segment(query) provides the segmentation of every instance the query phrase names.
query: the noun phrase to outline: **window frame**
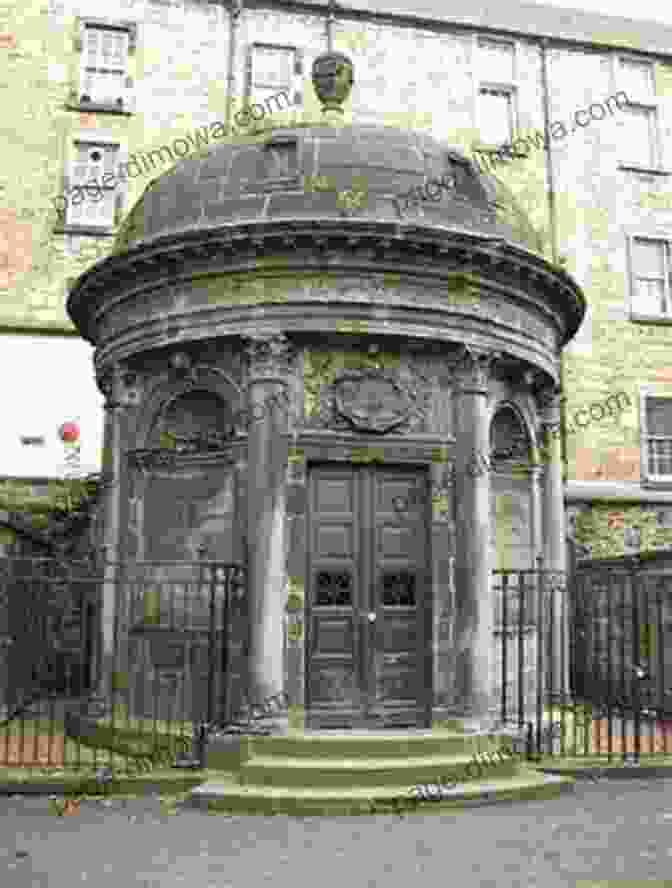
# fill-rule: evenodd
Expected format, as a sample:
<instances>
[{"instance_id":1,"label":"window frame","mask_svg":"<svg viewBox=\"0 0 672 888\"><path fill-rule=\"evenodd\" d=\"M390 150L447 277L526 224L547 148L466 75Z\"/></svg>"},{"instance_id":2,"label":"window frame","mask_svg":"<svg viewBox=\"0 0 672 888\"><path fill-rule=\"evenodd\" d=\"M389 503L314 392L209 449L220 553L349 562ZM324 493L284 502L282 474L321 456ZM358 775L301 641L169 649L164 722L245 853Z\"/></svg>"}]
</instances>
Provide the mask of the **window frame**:
<instances>
[{"instance_id":1,"label":"window frame","mask_svg":"<svg viewBox=\"0 0 672 888\"><path fill-rule=\"evenodd\" d=\"M517 94L515 87L509 87L498 84L494 84L487 82L480 82L478 89L479 108L478 112L479 124L479 132L481 131L480 122L482 118L482 111L480 105L480 98L485 93L501 95L505 95L508 100L510 123L510 131L509 138L504 141L491 143L482 141L479 142L480 145L489 149L499 149L507 146L511 147L518 137L519 128L518 123Z\"/></svg>"},{"instance_id":2,"label":"window frame","mask_svg":"<svg viewBox=\"0 0 672 888\"><path fill-rule=\"evenodd\" d=\"M648 111L651 119L651 145L653 157L653 165L644 166L628 161L618 160L618 168L626 171L641 172L663 175L669 175L664 166L665 160L664 145L661 136L661 125L660 98L656 92L656 77L654 60L626 53L613 53L612 60L611 81L614 95L623 90L630 101L621 110L627 111L628 107L643 109ZM623 72L628 63L633 64L647 65L651 73L651 94L647 97L639 95L632 96L628 93Z\"/></svg>"},{"instance_id":3,"label":"window frame","mask_svg":"<svg viewBox=\"0 0 672 888\"><path fill-rule=\"evenodd\" d=\"M650 161L644 164L638 163L632 160L627 160L619 159L619 168L626 169L649 171L662 171L662 155L660 135L660 131L657 105L653 105L637 102L628 102L621 110L627 114L630 109L646 111L649 117Z\"/></svg>"},{"instance_id":4,"label":"window frame","mask_svg":"<svg viewBox=\"0 0 672 888\"><path fill-rule=\"evenodd\" d=\"M128 160L128 149L115 135L106 131L89 130L76 132L68 140L66 146L65 172L62 178L62 195L69 201L62 220L57 224L54 233L59 234L84 235L107 237L114 237L126 197L127 189L127 181L121 178L118 173L120 166ZM113 183L104 185L105 190L116 191L112 221L99 225L86 220L73 221L70 197L74 188L74 167L77 162L76 152L79 145L115 149L113 164L115 170ZM103 173L99 180L102 187L102 181L108 173Z\"/></svg>"},{"instance_id":5,"label":"window frame","mask_svg":"<svg viewBox=\"0 0 672 888\"><path fill-rule=\"evenodd\" d=\"M254 87L254 57L256 49L265 49L281 51L292 53L290 82L287 86L287 91L294 101L287 108L303 104L303 97L297 82L303 75L303 54L297 45L269 43L262 41L254 41L248 45L243 103L246 107L253 103ZM275 88L276 84L260 85L262 89Z\"/></svg>"},{"instance_id":6,"label":"window frame","mask_svg":"<svg viewBox=\"0 0 672 888\"><path fill-rule=\"evenodd\" d=\"M649 441L653 437L672 441L672 428L669 436L652 436L648 435L647 412L647 399L654 399L660 400L668 398L672 401L672 391L665 391L659 386L644 385L640 387L640 472L643 486L672 488L672 473L663 475L649 473Z\"/></svg>"},{"instance_id":7,"label":"window frame","mask_svg":"<svg viewBox=\"0 0 672 888\"><path fill-rule=\"evenodd\" d=\"M654 64L652 60L642 58L625 54L617 54L615 58L615 72L616 92L623 90L628 96L630 95L625 88L626 84L624 83L625 77L623 73L627 65L632 65L647 66L650 72L651 78L651 94L645 98L639 95L633 97L633 103L646 105L653 104L657 107L656 85Z\"/></svg>"},{"instance_id":8,"label":"window frame","mask_svg":"<svg viewBox=\"0 0 672 888\"><path fill-rule=\"evenodd\" d=\"M628 272L630 297L629 314L631 321L666 323L672 323L672 236L661 233L639 232L633 232L628 235ZM636 302L638 296L635 271L634 256L635 241L648 241L662 243L664 247L664 266L665 274L664 278L665 286L664 292L668 314L650 314L637 311Z\"/></svg>"},{"instance_id":9,"label":"window frame","mask_svg":"<svg viewBox=\"0 0 672 888\"><path fill-rule=\"evenodd\" d=\"M474 34L472 44L472 72L474 84L474 124L478 135L474 145L486 150L499 149L505 146L511 147L520 134L519 100L518 41ZM482 115L480 98L482 91L499 92L506 93L508 97L511 122L511 129L509 141L490 144L480 138ZM511 71L512 75L511 80L501 81L491 79L487 76L482 77L479 68L479 53L488 47L504 46L510 49L512 62Z\"/></svg>"},{"instance_id":10,"label":"window frame","mask_svg":"<svg viewBox=\"0 0 672 888\"><path fill-rule=\"evenodd\" d=\"M133 79L130 73L131 59L137 48L137 24L134 22L88 17L77 19L78 32L75 42L76 49L81 55L77 76L77 84L71 91L70 101L66 104L68 109L82 111L96 111L130 116L134 110L134 98L132 93ZM83 101L87 35L87 30L125 32L128 37L125 65L121 75L123 83L122 90L122 104L97 100L92 97L91 101Z\"/></svg>"}]
</instances>

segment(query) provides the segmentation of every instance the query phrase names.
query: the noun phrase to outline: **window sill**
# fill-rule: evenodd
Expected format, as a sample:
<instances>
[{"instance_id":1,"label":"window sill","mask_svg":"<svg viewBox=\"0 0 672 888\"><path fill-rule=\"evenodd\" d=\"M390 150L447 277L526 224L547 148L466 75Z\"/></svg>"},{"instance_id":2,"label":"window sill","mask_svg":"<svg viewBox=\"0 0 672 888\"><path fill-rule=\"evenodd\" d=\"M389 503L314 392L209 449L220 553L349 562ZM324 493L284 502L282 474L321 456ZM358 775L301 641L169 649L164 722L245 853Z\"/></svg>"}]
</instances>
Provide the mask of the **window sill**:
<instances>
[{"instance_id":1,"label":"window sill","mask_svg":"<svg viewBox=\"0 0 672 888\"><path fill-rule=\"evenodd\" d=\"M507 157L514 159L527 159L530 155L530 151L522 152L517 150L513 150L512 143L501 143L498 145L491 145L479 144L471 147L472 152L477 152L500 155L502 152ZM518 141L520 137L514 137L513 142Z\"/></svg>"},{"instance_id":2,"label":"window sill","mask_svg":"<svg viewBox=\"0 0 672 888\"><path fill-rule=\"evenodd\" d=\"M115 104L100 103L92 102L83 103L73 102L69 102L65 104L65 109L70 111L112 114L129 117L133 115L134 112L126 108L122 108Z\"/></svg>"},{"instance_id":3,"label":"window sill","mask_svg":"<svg viewBox=\"0 0 672 888\"><path fill-rule=\"evenodd\" d=\"M645 478L641 480L640 485L642 489L653 490L672 490L672 475L658 479Z\"/></svg>"},{"instance_id":4,"label":"window sill","mask_svg":"<svg viewBox=\"0 0 672 888\"><path fill-rule=\"evenodd\" d=\"M630 313L630 321L634 323L656 324L665 326L666 325L672 325L672 316L639 314L635 313Z\"/></svg>"},{"instance_id":5,"label":"window sill","mask_svg":"<svg viewBox=\"0 0 672 888\"><path fill-rule=\"evenodd\" d=\"M117 233L114 227L105 227L69 225L65 224L57 227L53 230L53 234L60 235L91 236L95 236L111 238L115 237Z\"/></svg>"},{"instance_id":6,"label":"window sill","mask_svg":"<svg viewBox=\"0 0 672 888\"><path fill-rule=\"evenodd\" d=\"M618 163L618 169L624 171L637 173L645 175L661 176L662 177L668 176L672 174L672 172L658 168L651 168L630 164Z\"/></svg>"}]
</instances>

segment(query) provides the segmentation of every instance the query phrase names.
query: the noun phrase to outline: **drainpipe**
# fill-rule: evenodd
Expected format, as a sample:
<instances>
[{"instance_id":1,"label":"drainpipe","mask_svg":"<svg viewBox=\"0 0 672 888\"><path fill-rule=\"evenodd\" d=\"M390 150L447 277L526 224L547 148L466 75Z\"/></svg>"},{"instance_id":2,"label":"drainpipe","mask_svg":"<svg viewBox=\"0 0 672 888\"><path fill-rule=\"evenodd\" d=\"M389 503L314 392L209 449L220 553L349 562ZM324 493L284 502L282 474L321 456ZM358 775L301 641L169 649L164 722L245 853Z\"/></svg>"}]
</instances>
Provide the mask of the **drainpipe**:
<instances>
[{"instance_id":1,"label":"drainpipe","mask_svg":"<svg viewBox=\"0 0 672 888\"><path fill-rule=\"evenodd\" d=\"M546 172L550 230L552 258L553 263L558 264L557 231L557 218L556 214L554 177L551 142L549 96L548 83L547 56L548 38L542 38L540 47L541 53L541 73L544 122L544 134L546 161Z\"/></svg>"},{"instance_id":2,"label":"drainpipe","mask_svg":"<svg viewBox=\"0 0 672 888\"><path fill-rule=\"evenodd\" d=\"M326 22L327 52L333 52L333 26L335 19L335 10L337 3L333 0L329 0L328 11Z\"/></svg>"},{"instance_id":3,"label":"drainpipe","mask_svg":"<svg viewBox=\"0 0 672 888\"><path fill-rule=\"evenodd\" d=\"M236 52L237 33L239 25L239 20L243 7L243 0L231 0L229 15L229 55L227 77L227 91L225 115L225 127L228 133L230 130L231 122L233 97L235 84L234 67Z\"/></svg>"},{"instance_id":4,"label":"drainpipe","mask_svg":"<svg viewBox=\"0 0 672 888\"><path fill-rule=\"evenodd\" d=\"M551 147L551 130L548 76L548 63L547 52L549 44L549 39L545 37L540 40L541 74L542 96L544 122L544 147L546 158L546 173L549 225L552 260L555 265L559 265L556 198L553 162ZM565 395L561 399L561 417L562 429L561 448L563 471L563 479L566 483L567 476L566 431ZM562 390L564 379L563 355L561 351L559 358L560 370L560 387Z\"/></svg>"}]
</instances>

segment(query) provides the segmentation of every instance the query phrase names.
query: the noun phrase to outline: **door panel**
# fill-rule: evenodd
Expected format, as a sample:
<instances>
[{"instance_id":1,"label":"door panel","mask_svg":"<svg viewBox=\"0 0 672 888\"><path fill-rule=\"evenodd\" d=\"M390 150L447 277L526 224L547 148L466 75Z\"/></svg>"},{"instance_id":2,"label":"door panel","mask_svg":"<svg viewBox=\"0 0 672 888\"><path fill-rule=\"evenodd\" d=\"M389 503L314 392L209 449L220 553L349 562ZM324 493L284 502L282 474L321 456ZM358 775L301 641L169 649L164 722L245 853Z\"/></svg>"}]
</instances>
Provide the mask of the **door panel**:
<instances>
[{"instance_id":1,"label":"door panel","mask_svg":"<svg viewBox=\"0 0 672 888\"><path fill-rule=\"evenodd\" d=\"M325 711L332 723L348 724L361 709L361 701L358 651L360 642L356 613L359 596L359 539L357 531L357 510L359 499L355 476L350 471L334 469L327 473L319 473L311 478L308 527L310 536L308 651L307 698L316 712Z\"/></svg>"},{"instance_id":2,"label":"door panel","mask_svg":"<svg viewBox=\"0 0 672 888\"><path fill-rule=\"evenodd\" d=\"M425 671L425 592L428 560L426 483L422 473L407 469L321 466L310 470L308 573L310 584L308 599L308 642L306 652L306 699L310 725L419 724L424 717ZM408 500L408 511L398 515L393 503L395 496Z\"/></svg>"},{"instance_id":3,"label":"door panel","mask_svg":"<svg viewBox=\"0 0 672 888\"><path fill-rule=\"evenodd\" d=\"M427 557L427 514L429 506L423 475L403 470L392 472L380 469L371 479L374 488L375 518L374 522L375 558L373 581L371 585L377 615L374 664L368 701L370 718L390 724L421 724L425 686L424 667L425 589ZM393 505L394 497L402 497L407 505L399 515Z\"/></svg>"}]
</instances>

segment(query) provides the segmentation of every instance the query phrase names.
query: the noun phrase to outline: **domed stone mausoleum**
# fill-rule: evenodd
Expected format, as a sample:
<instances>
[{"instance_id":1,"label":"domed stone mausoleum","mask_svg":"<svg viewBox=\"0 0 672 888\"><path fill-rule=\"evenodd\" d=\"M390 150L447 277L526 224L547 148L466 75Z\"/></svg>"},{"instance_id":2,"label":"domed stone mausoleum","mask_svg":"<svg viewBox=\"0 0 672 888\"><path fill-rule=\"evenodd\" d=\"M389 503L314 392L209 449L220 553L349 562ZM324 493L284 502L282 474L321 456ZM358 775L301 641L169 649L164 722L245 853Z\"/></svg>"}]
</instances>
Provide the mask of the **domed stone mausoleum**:
<instances>
[{"instance_id":1,"label":"domed stone mausoleum","mask_svg":"<svg viewBox=\"0 0 672 888\"><path fill-rule=\"evenodd\" d=\"M466 158L424 134L375 126L343 125L338 105L349 85L350 61L333 53L316 59L314 80L326 112L320 124L270 130L187 159L153 182L129 214L113 253L81 275L69 296L68 311L80 334L95 346L95 373L107 397L104 468L108 478L103 534L113 562L195 561L201 545L212 560L246 563L247 579L238 640L229 653L233 701L257 701L285 691L293 705L303 706L306 727L428 727L449 719L487 729L497 717L496 611L492 572L495 568L530 569L564 570L565 548L562 469L558 439L543 448L545 429L559 424L560 355L581 324L586 301L572 277L543 258L537 236L506 190ZM397 201L411 187L442 178L451 184L437 200ZM104 598L106 651L114 617L123 636L128 603ZM524 458L506 458L512 441ZM329 72L335 57L344 79Z\"/></svg>"}]
</instances>

